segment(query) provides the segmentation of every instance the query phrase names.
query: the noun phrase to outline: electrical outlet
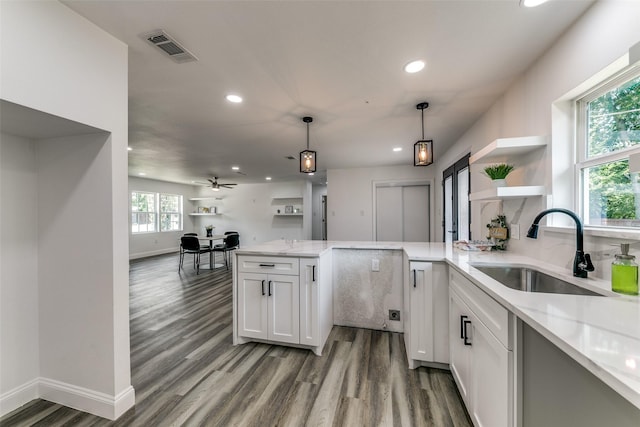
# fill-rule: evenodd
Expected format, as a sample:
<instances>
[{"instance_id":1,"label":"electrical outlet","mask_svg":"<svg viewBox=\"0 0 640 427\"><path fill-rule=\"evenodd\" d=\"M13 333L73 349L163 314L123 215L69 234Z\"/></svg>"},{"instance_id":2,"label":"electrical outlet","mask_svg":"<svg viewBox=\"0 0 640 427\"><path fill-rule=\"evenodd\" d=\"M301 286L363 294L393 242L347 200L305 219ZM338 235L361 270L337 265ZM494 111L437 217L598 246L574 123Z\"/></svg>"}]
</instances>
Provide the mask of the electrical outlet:
<instances>
[{"instance_id":1,"label":"electrical outlet","mask_svg":"<svg viewBox=\"0 0 640 427\"><path fill-rule=\"evenodd\" d=\"M379 259L372 259L372 267L371 267L373 272L379 272L380 267L380 263Z\"/></svg>"},{"instance_id":2,"label":"electrical outlet","mask_svg":"<svg viewBox=\"0 0 640 427\"><path fill-rule=\"evenodd\" d=\"M389 320L398 321L400 321L400 310L389 310Z\"/></svg>"},{"instance_id":3,"label":"electrical outlet","mask_svg":"<svg viewBox=\"0 0 640 427\"><path fill-rule=\"evenodd\" d=\"M519 240L520 238L520 226L521 225L512 223L510 232L511 236L510 237L515 240Z\"/></svg>"}]
</instances>

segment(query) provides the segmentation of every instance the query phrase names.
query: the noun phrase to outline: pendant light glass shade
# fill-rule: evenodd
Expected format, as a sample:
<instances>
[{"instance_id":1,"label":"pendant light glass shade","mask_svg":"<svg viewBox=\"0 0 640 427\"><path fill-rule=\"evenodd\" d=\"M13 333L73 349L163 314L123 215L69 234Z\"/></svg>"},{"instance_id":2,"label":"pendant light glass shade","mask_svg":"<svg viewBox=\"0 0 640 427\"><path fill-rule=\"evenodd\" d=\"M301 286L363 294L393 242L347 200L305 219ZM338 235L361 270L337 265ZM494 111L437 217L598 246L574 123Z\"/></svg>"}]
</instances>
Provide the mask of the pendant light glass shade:
<instances>
[{"instance_id":1,"label":"pendant light glass shade","mask_svg":"<svg viewBox=\"0 0 640 427\"><path fill-rule=\"evenodd\" d=\"M301 152L300 153L300 172L309 174L310 173L315 173L316 169L316 152L309 149L309 124L313 121L313 117L303 117L302 119L307 125L307 149Z\"/></svg>"},{"instance_id":2,"label":"pendant light glass shade","mask_svg":"<svg viewBox=\"0 0 640 427\"><path fill-rule=\"evenodd\" d=\"M414 145L414 166L427 166L433 163L433 146L432 148L433 140L419 140Z\"/></svg>"},{"instance_id":3,"label":"pendant light glass shade","mask_svg":"<svg viewBox=\"0 0 640 427\"><path fill-rule=\"evenodd\" d=\"M422 116L422 139L418 141L414 144L414 166L427 166L433 164L433 140L424 140L424 110L430 105L426 102L423 102L416 105L417 109L421 110Z\"/></svg>"},{"instance_id":4,"label":"pendant light glass shade","mask_svg":"<svg viewBox=\"0 0 640 427\"><path fill-rule=\"evenodd\" d=\"M300 153L300 172L305 173L314 173L316 170L316 151L306 150Z\"/></svg>"}]
</instances>

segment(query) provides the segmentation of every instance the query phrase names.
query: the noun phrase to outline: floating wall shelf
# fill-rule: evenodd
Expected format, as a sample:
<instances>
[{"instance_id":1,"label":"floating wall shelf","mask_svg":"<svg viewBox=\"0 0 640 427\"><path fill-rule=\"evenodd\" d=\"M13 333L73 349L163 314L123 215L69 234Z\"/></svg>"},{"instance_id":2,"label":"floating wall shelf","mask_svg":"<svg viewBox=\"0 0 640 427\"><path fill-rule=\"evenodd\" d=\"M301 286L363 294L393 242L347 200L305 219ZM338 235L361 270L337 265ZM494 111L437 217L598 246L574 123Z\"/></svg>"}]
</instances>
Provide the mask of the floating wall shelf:
<instances>
[{"instance_id":1,"label":"floating wall shelf","mask_svg":"<svg viewBox=\"0 0 640 427\"><path fill-rule=\"evenodd\" d=\"M495 200L499 200L513 198L519 198L545 195L546 191L545 186L516 186L510 187L502 187L494 188L469 194L469 200L473 201L486 200L484 201Z\"/></svg>"},{"instance_id":2,"label":"floating wall shelf","mask_svg":"<svg viewBox=\"0 0 640 427\"><path fill-rule=\"evenodd\" d=\"M196 201L213 200L220 201L223 199L220 197L192 197L194 198L189 198L190 201Z\"/></svg>"},{"instance_id":3,"label":"floating wall shelf","mask_svg":"<svg viewBox=\"0 0 640 427\"><path fill-rule=\"evenodd\" d=\"M508 157L512 157L525 154L540 148L546 147L549 139L545 136L531 136L529 137L501 138L495 140L470 157L469 164L478 163L488 163L501 161Z\"/></svg>"},{"instance_id":4,"label":"floating wall shelf","mask_svg":"<svg viewBox=\"0 0 640 427\"><path fill-rule=\"evenodd\" d=\"M212 216L221 215L220 213L189 213L190 216Z\"/></svg>"}]
</instances>

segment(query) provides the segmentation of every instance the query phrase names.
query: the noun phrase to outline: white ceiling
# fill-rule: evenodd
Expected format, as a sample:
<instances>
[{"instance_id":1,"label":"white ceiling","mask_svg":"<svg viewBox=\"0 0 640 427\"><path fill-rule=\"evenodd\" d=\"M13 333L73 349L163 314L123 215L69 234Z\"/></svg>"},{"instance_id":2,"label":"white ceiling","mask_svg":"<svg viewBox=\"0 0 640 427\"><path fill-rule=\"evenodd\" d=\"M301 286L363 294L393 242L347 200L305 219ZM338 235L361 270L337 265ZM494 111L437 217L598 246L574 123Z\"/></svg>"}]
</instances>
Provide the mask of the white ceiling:
<instances>
[{"instance_id":1,"label":"white ceiling","mask_svg":"<svg viewBox=\"0 0 640 427\"><path fill-rule=\"evenodd\" d=\"M519 6L519 0L373 1L68 1L63 2L129 46L129 117L129 175L145 172L148 178L187 183L218 175L223 182L264 182L265 175L277 180L300 179L297 160L286 160L287 155L297 156L306 144L306 128L300 117L309 115L315 118L310 128L311 148L318 152L318 169L413 164L413 143L421 138L420 111L414 106L424 100L431 104L425 112L425 138L434 140L435 160L483 114L519 73L526 69L594 2L585 0L553 0L533 10ZM162 28L200 60L179 65L140 38L141 33ZM403 71L403 66L412 59L425 59L428 67L413 76ZM229 104L224 96L232 91L244 97L243 104ZM230 166L239 165L244 176L231 171ZM400 153L391 152L396 145L404 149Z\"/></svg>"}]
</instances>

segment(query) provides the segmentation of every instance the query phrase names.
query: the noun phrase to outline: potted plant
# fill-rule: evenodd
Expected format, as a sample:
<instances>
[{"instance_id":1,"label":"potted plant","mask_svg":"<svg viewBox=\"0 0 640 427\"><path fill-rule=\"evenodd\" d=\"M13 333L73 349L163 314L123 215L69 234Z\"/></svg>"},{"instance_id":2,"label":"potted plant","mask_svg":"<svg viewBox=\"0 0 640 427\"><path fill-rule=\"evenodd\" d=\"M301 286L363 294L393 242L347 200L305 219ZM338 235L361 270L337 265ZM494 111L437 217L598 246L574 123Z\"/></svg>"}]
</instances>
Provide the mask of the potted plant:
<instances>
[{"instance_id":1,"label":"potted plant","mask_svg":"<svg viewBox=\"0 0 640 427\"><path fill-rule=\"evenodd\" d=\"M506 182L505 178L514 168L515 166L504 163L500 163L502 164L497 164L488 166L484 168L484 171L492 180L494 187L506 186Z\"/></svg>"},{"instance_id":2,"label":"potted plant","mask_svg":"<svg viewBox=\"0 0 640 427\"><path fill-rule=\"evenodd\" d=\"M215 228L211 225L206 225L208 226L205 226L206 231L206 235L207 237L211 237L212 236L213 228Z\"/></svg>"}]
</instances>

